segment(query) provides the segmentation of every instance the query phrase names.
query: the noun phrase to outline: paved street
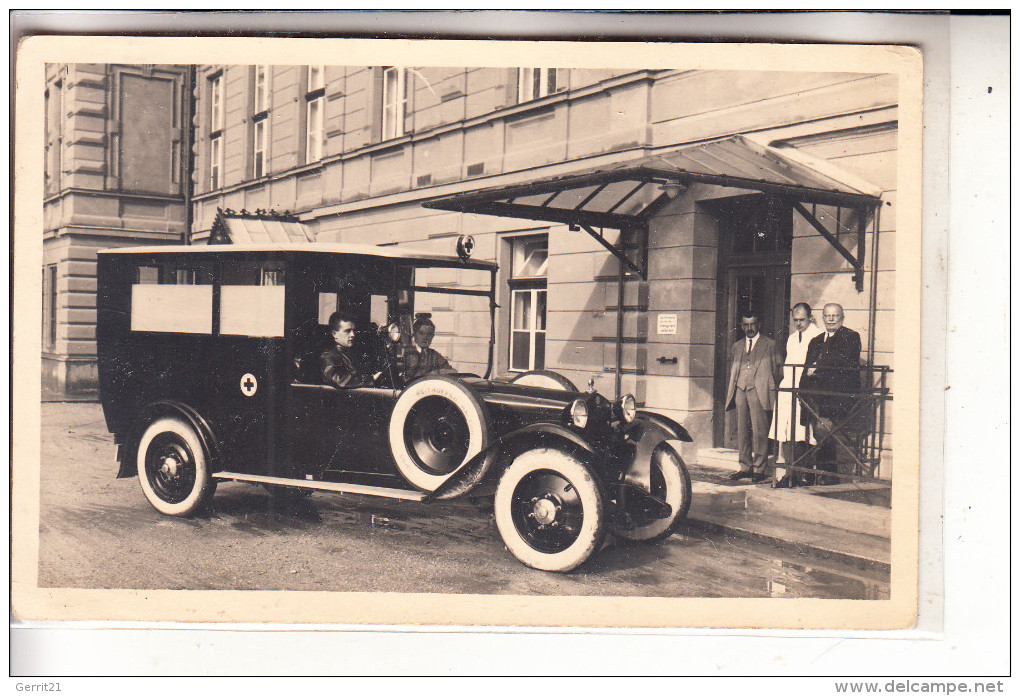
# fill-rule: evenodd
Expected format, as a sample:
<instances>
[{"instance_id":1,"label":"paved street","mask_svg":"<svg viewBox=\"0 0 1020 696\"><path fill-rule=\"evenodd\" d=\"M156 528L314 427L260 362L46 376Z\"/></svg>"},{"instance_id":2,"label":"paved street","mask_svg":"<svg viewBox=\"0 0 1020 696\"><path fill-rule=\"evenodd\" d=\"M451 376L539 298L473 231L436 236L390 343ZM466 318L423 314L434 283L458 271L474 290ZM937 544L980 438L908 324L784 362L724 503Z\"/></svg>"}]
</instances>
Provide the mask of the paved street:
<instances>
[{"instance_id":1,"label":"paved street","mask_svg":"<svg viewBox=\"0 0 1020 696\"><path fill-rule=\"evenodd\" d=\"M566 575L538 572L519 564L503 547L492 519L463 500L430 505L320 492L285 509L272 509L269 496L261 487L233 482L220 483L210 512L189 520L161 516L146 501L135 478L116 479L115 449L97 403L44 403L42 409L40 587L165 589L332 590L512 594L692 597L755 597L888 598L886 575L792 553L767 545L728 537L723 533L686 529L661 545L626 545L611 543L581 569Z\"/></svg>"}]
</instances>

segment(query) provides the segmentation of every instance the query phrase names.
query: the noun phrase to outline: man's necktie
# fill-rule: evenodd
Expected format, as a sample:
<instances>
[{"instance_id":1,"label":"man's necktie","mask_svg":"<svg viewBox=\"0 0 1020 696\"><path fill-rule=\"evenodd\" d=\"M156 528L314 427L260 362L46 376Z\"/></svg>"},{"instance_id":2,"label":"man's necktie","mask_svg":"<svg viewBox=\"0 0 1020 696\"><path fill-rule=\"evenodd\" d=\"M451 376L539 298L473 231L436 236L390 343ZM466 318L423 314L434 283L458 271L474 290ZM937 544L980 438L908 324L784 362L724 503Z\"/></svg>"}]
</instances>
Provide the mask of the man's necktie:
<instances>
[{"instance_id":1,"label":"man's necktie","mask_svg":"<svg viewBox=\"0 0 1020 696\"><path fill-rule=\"evenodd\" d=\"M747 353L750 354L752 349L752 340L748 338L747 343Z\"/></svg>"}]
</instances>

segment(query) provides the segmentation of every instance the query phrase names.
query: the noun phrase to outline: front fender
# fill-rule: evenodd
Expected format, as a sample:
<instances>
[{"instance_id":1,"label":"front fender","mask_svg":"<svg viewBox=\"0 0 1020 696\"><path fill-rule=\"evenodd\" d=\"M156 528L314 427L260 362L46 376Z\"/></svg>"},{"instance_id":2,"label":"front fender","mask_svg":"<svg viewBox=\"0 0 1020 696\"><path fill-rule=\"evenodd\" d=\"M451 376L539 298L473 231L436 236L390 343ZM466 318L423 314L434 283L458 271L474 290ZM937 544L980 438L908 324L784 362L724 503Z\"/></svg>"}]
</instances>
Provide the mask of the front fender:
<instances>
[{"instance_id":1,"label":"front fender","mask_svg":"<svg viewBox=\"0 0 1020 696\"><path fill-rule=\"evenodd\" d=\"M652 455L657 447L664 442L677 442L684 439L681 435L686 436L686 441L691 441L690 437L682 427L672 422L673 427L668 427L670 420L652 413L650 418L646 412L642 412L628 432L629 439L635 443L634 457L624 472L623 481L651 494L650 476ZM679 453L679 444L673 446ZM659 419L666 421L664 424Z\"/></svg>"},{"instance_id":2,"label":"front fender","mask_svg":"<svg viewBox=\"0 0 1020 696\"><path fill-rule=\"evenodd\" d=\"M118 447L118 456L120 465L117 478L125 478L137 475L135 456L138 442L147 426L157 418L167 416L180 417L190 424L198 434L201 441L206 459L215 470L215 459L219 453L219 443L207 422L192 408L182 402L172 401L163 401L150 404L143 408L136 418L126 441Z\"/></svg>"},{"instance_id":3,"label":"front fender","mask_svg":"<svg viewBox=\"0 0 1020 696\"><path fill-rule=\"evenodd\" d=\"M493 442L484 450L462 464L432 492L424 498L422 502L429 503L454 490L464 481L473 478L481 467L489 468L500 455L510 453L517 449L537 444L545 444L556 443L562 446L577 447L592 455L596 454L590 443L567 427L553 423L534 423L505 434ZM458 494L467 493L467 488Z\"/></svg>"},{"instance_id":4,"label":"front fender","mask_svg":"<svg viewBox=\"0 0 1020 696\"><path fill-rule=\"evenodd\" d=\"M655 412L644 410L638 410L638 416L655 422L659 425L673 432L673 438L686 442L693 442L693 439L685 428L674 420L664 415Z\"/></svg>"}]
</instances>

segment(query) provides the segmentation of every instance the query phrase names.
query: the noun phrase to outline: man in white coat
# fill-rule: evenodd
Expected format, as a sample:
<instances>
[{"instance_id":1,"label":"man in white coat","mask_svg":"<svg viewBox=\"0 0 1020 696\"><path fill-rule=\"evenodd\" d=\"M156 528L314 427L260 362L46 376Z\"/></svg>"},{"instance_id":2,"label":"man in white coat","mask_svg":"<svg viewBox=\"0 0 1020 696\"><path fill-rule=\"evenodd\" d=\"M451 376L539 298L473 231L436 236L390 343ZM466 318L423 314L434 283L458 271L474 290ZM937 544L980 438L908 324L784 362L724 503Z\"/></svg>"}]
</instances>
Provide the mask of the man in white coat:
<instances>
[{"instance_id":1,"label":"man in white coat","mask_svg":"<svg viewBox=\"0 0 1020 696\"><path fill-rule=\"evenodd\" d=\"M803 452L806 444L813 444L813 439L801 423L799 402L795 404L792 392L781 390L798 387L804 370L808 347L812 339L823 331L813 323L811 307L807 303L799 302L791 310L792 322L795 330L788 336L783 376L770 432L779 443L779 452L777 466L792 461ZM790 487L798 485L799 479L795 472L788 471L776 485L778 487Z\"/></svg>"}]
</instances>

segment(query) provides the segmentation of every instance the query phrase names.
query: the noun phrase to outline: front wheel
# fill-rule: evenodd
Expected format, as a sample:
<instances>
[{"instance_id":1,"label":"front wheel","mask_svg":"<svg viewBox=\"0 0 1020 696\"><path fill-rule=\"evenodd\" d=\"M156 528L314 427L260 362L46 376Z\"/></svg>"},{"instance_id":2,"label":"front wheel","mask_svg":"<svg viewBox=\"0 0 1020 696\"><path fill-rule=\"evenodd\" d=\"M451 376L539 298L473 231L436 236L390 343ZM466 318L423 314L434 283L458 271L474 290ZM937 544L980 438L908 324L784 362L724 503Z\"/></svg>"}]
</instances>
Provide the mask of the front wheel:
<instances>
[{"instance_id":1,"label":"front wheel","mask_svg":"<svg viewBox=\"0 0 1020 696\"><path fill-rule=\"evenodd\" d=\"M567 572L582 564L599 548L604 537L605 524L604 503L599 483L589 468L575 457L555 449L535 449L521 454L507 468L498 484L494 504L495 521L507 549L525 565L544 571Z\"/></svg>"},{"instance_id":2,"label":"front wheel","mask_svg":"<svg viewBox=\"0 0 1020 696\"><path fill-rule=\"evenodd\" d=\"M147 427L139 440L137 451L137 472L142 490L149 502L161 513L172 516L189 516L209 501L215 490L215 484L211 478L208 462L199 436L190 425L176 418L165 417L155 421Z\"/></svg>"},{"instance_id":3,"label":"front wheel","mask_svg":"<svg viewBox=\"0 0 1020 696\"><path fill-rule=\"evenodd\" d=\"M663 443L655 449L652 455L650 475L652 496L670 506L670 513L668 517L644 521L631 518L632 525L616 527L612 530L615 536L632 541L655 542L665 539L673 534L686 517L691 504L692 494L692 487L689 473L680 455L668 443Z\"/></svg>"}]
</instances>

